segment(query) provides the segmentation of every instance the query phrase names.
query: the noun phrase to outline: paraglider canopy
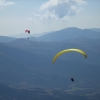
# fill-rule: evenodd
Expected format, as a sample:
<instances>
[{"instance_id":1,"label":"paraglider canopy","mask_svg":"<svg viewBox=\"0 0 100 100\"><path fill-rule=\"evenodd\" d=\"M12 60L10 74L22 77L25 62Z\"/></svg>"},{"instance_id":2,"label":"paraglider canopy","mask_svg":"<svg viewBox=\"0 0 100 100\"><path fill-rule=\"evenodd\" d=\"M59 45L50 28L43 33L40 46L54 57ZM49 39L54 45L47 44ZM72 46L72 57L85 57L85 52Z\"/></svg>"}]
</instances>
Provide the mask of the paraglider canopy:
<instances>
[{"instance_id":1,"label":"paraglider canopy","mask_svg":"<svg viewBox=\"0 0 100 100\"><path fill-rule=\"evenodd\" d=\"M25 34L26 33L30 34L30 30L25 30Z\"/></svg>"},{"instance_id":2,"label":"paraglider canopy","mask_svg":"<svg viewBox=\"0 0 100 100\"><path fill-rule=\"evenodd\" d=\"M57 53L54 57L52 61L53 64L59 56L68 52L77 52L81 54L86 58L87 58L87 54L83 51L79 49L72 48L70 49L63 50Z\"/></svg>"}]
</instances>

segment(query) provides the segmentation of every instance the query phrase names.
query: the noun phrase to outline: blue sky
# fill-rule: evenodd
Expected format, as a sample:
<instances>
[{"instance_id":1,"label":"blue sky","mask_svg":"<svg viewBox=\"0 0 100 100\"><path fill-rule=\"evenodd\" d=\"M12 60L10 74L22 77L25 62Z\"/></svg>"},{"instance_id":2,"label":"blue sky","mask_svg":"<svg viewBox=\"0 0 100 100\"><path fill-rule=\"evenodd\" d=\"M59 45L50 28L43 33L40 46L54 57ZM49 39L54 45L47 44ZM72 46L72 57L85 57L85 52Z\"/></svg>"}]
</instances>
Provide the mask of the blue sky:
<instances>
[{"instance_id":1,"label":"blue sky","mask_svg":"<svg viewBox=\"0 0 100 100\"><path fill-rule=\"evenodd\" d=\"M83 29L86 28L100 28L100 0L0 0L0 35L1 35L7 36L21 33L24 33L25 29L29 29L31 32L31 34L35 34L52 31L58 30L69 27L75 27Z\"/></svg>"}]
</instances>

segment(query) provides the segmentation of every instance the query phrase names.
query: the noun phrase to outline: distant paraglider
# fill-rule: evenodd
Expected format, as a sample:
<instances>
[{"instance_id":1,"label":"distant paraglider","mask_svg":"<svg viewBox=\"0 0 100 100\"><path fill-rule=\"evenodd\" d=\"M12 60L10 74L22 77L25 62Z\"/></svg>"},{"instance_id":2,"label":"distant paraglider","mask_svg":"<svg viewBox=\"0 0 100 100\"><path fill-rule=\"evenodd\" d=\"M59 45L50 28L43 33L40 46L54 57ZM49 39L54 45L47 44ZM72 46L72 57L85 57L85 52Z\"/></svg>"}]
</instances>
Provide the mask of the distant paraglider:
<instances>
[{"instance_id":1,"label":"distant paraglider","mask_svg":"<svg viewBox=\"0 0 100 100\"><path fill-rule=\"evenodd\" d=\"M25 30L25 34L26 33L30 34L30 30Z\"/></svg>"},{"instance_id":2,"label":"distant paraglider","mask_svg":"<svg viewBox=\"0 0 100 100\"><path fill-rule=\"evenodd\" d=\"M26 33L30 34L30 30L25 30L25 34ZM29 39L28 37L27 39Z\"/></svg>"}]
</instances>

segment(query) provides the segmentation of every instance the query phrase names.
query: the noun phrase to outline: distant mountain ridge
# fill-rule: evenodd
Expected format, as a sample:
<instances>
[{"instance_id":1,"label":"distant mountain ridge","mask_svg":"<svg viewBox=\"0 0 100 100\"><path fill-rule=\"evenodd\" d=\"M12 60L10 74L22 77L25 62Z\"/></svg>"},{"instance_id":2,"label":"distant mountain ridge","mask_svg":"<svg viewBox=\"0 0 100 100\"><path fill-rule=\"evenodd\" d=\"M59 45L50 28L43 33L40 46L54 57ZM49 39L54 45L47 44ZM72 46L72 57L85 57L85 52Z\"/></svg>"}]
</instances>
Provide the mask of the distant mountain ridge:
<instances>
[{"instance_id":1,"label":"distant mountain ridge","mask_svg":"<svg viewBox=\"0 0 100 100\"><path fill-rule=\"evenodd\" d=\"M0 42L9 42L15 40L17 38L6 36L0 36Z\"/></svg>"},{"instance_id":2,"label":"distant mountain ridge","mask_svg":"<svg viewBox=\"0 0 100 100\"><path fill-rule=\"evenodd\" d=\"M89 28L92 30L98 32L100 32L100 28Z\"/></svg>"},{"instance_id":3,"label":"distant mountain ridge","mask_svg":"<svg viewBox=\"0 0 100 100\"><path fill-rule=\"evenodd\" d=\"M52 32L53 33L49 33L39 37L38 38L39 41L62 41L70 39L82 37L83 38L99 39L100 39L100 32L96 32L89 29L85 29L71 28L67 28L65 29L64 29Z\"/></svg>"},{"instance_id":4,"label":"distant mountain ridge","mask_svg":"<svg viewBox=\"0 0 100 100\"><path fill-rule=\"evenodd\" d=\"M39 37L34 37L34 35L32 34L25 36L24 39L27 39L28 38L33 41L48 41L46 42L53 41L64 41L69 39L78 38L85 38L96 39L100 39L100 32L98 31L93 31L95 30L99 30L97 29L81 29L73 27L69 27L71 28L67 28L56 31L48 32L49 33L44 33L38 36ZM17 38L4 36L0 36L0 42L9 42L14 40L19 38ZM20 39L22 36L19 36Z\"/></svg>"}]
</instances>

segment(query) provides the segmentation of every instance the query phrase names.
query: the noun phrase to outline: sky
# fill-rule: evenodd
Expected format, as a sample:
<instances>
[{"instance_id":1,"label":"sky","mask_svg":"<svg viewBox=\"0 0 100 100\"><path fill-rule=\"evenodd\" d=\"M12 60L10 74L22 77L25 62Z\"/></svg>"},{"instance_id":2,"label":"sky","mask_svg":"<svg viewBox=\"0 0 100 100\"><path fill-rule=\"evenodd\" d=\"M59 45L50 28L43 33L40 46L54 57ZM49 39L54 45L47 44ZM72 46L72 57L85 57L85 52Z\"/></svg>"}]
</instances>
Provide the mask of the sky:
<instances>
[{"instance_id":1,"label":"sky","mask_svg":"<svg viewBox=\"0 0 100 100\"><path fill-rule=\"evenodd\" d=\"M88 28L86 29L93 28L100 28L100 0L0 0L0 36L6 36L13 35L17 34L24 33L26 29L29 29L31 32L31 34L36 34L45 32L49 32L59 30L70 27L76 27L82 29Z\"/></svg>"}]
</instances>

